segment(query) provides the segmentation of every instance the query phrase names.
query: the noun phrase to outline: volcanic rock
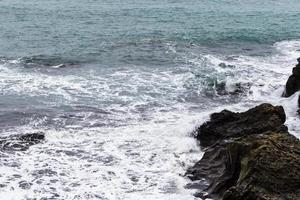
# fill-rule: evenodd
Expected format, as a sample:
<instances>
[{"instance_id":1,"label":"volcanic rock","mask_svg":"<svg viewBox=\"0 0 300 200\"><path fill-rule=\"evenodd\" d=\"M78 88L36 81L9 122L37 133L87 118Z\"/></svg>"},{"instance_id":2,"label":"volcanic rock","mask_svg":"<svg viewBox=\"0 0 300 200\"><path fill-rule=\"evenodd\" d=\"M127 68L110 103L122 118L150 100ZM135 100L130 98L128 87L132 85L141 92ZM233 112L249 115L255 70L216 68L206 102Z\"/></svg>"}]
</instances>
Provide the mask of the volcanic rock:
<instances>
[{"instance_id":1,"label":"volcanic rock","mask_svg":"<svg viewBox=\"0 0 300 200\"><path fill-rule=\"evenodd\" d=\"M195 182L198 181L205 184L196 188L200 191L195 195L203 198L202 199L208 198L228 200L297 200L300 196L300 141L295 137L288 133L287 129L284 125L285 119L285 114L282 106L273 106L269 104L263 104L242 113L236 113L226 110L219 113L212 114L210 121L203 124L197 131L197 139L199 140L204 152L203 158L187 171L187 176Z\"/></svg>"},{"instance_id":2,"label":"volcanic rock","mask_svg":"<svg viewBox=\"0 0 300 200\"><path fill-rule=\"evenodd\" d=\"M200 126L197 131L197 138L200 142L202 146L208 146L213 144L217 141L251 134L259 134L265 131L271 130L273 131L284 130L288 129L282 124L284 124L286 117L282 106L277 106L275 107L270 104L265 103L258 106L247 111L243 113L236 113L226 110L221 111L220 113L213 113L209 121Z\"/></svg>"}]
</instances>

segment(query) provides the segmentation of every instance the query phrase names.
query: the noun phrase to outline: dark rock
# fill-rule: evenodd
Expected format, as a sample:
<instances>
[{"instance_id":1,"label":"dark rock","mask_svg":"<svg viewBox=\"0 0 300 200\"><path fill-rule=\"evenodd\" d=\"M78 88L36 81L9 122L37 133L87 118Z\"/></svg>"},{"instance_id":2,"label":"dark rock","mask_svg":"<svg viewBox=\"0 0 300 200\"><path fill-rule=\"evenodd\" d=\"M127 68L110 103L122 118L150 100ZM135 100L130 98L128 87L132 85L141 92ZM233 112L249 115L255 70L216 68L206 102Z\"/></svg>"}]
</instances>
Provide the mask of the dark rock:
<instances>
[{"instance_id":1,"label":"dark rock","mask_svg":"<svg viewBox=\"0 0 300 200\"><path fill-rule=\"evenodd\" d=\"M300 90L300 79L296 76L294 74L292 75L288 78L288 80L286 84L285 90L283 94L283 97L289 97L295 93L299 90Z\"/></svg>"},{"instance_id":2,"label":"dark rock","mask_svg":"<svg viewBox=\"0 0 300 200\"><path fill-rule=\"evenodd\" d=\"M198 138L205 149L202 159L187 171L187 175L191 180L204 182L196 195L205 199L207 197L215 199L232 200L294 200L300 198L300 141L295 137L287 132L287 128L283 124L285 121L285 114L283 108L280 106L275 107L269 104L263 104L254 108L242 113L236 113L226 110L211 115L211 120L203 125L199 128ZM205 134L203 135L203 129Z\"/></svg>"},{"instance_id":3,"label":"dark rock","mask_svg":"<svg viewBox=\"0 0 300 200\"><path fill-rule=\"evenodd\" d=\"M298 107L300 108L300 94L298 97ZM297 113L298 112L299 115L300 113L300 109L298 109Z\"/></svg>"},{"instance_id":4,"label":"dark rock","mask_svg":"<svg viewBox=\"0 0 300 200\"><path fill-rule=\"evenodd\" d=\"M231 91L227 91L226 84L226 82L217 82L217 80L214 84L214 87L218 95L238 95L245 94L249 91L251 87L251 83L242 83L238 82L231 86L232 88L232 90Z\"/></svg>"},{"instance_id":5,"label":"dark rock","mask_svg":"<svg viewBox=\"0 0 300 200\"><path fill-rule=\"evenodd\" d=\"M296 92L300 90L300 58L297 59L298 63L295 68L294 66L292 71L292 75L289 77L285 87L285 90L282 96L285 97L289 97L295 93Z\"/></svg>"},{"instance_id":6,"label":"dark rock","mask_svg":"<svg viewBox=\"0 0 300 200\"><path fill-rule=\"evenodd\" d=\"M42 133L33 133L31 134L27 134L20 136L20 140L24 142L30 143L34 144L39 142L45 138L44 134Z\"/></svg>"},{"instance_id":7,"label":"dark rock","mask_svg":"<svg viewBox=\"0 0 300 200\"><path fill-rule=\"evenodd\" d=\"M225 143L220 143L214 145L206 150L201 160L192 167L188 169L187 173L189 178L194 181L197 180L203 180L203 179L207 181L207 187L205 188L201 187L199 192L196 196L202 196L201 193L206 194L204 193L209 193L211 198L212 197L216 198L220 196L229 188L234 185L234 181L236 181L238 174L240 170L239 165L235 163L238 156L238 154L232 155L229 154L227 147ZM234 156L231 159L230 156Z\"/></svg>"},{"instance_id":8,"label":"dark rock","mask_svg":"<svg viewBox=\"0 0 300 200\"><path fill-rule=\"evenodd\" d=\"M28 149L31 146L35 144L39 143L44 140L44 133L39 132L37 133L33 133L21 135L16 135L3 138L0 138L0 151L24 151Z\"/></svg>"},{"instance_id":9,"label":"dark rock","mask_svg":"<svg viewBox=\"0 0 300 200\"><path fill-rule=\"evenodd\" d=\"M297 79L300 79L300 65L298 64L299 65L295 65L297 66L293 68L292 73Z\"/></svg>"},{"instance_id":10,"label":"dark rock","mask_svg":"<svg viewBox=\"0 0 300 200\"><path fill-rule=\"evenodd\" d=\"M266 131L271 130L275 131L286 130L286 127L283 125L285 121L286 117L282 106L277 106L275 107L270 104L262 104L245 112L241 113L236 113L226 110L221 111L223 112L212 114L209 122L207 122L200 126L197 131L197 138L200 142L202 147L208 146L213 144L221 140L252 134L259 134Z\"/></svg>"},{"instance_id":11,"label":"dark rock","mask_svg":"<svg viewBox=\"0 0 300 200\"><path fill-rule=\"evenodd\" d=\"M226 83L224 82L219 82L215 81L214 86L215 89L218 95L228 95L228 92L226 90Z\"/></svg>"},{"instance_id":12,"label":"dark rock","mask_svg":"<svg viewBox=\"0 0 300 200\"><path fill-rule=\"evenodd\" d=\"M234 95L237 94L241 94L245 93L249 91L251 87L251 84L249 83L235 83L234 87L235 89L229 93Z\"/></svg>"},{"instance_id":13,"label":"dark rock","mask_svg":"<svg viewBox=\"0 0 300 200\"><path fill-rule=\"evenodd\" d=\"M290 200L294 200L299 199L300 195L300 141L290 134L270 132L260 136L251 136L235 140L235 141L227 146L228 154L232 155L240 154L236 157L232 158L236 160L230 160L234 167L234 165L240 168L237 177L231 176L235 186L226 191L223 198L225 200L255 200L259 199Z\"/></svg>"},{"instance_id":14,"label":"dark rock","mask_svg":"<svg viewBox=\"0 0 300 200\"><path fill-rule=\"evenodd\" d=\"M218 66L222 68L236 68L234 67L236 66L227 64L223 63L220 63Z\"/></svg>"}]
</instances>

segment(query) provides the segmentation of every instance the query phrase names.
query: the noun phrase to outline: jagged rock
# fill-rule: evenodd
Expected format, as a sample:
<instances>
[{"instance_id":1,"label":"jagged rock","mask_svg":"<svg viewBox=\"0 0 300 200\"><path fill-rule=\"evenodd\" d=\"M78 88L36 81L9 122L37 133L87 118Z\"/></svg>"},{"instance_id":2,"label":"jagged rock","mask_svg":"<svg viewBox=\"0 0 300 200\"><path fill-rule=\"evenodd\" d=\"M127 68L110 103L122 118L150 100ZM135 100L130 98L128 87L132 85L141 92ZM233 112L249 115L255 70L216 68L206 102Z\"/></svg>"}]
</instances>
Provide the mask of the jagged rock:
<instances>
[{"instance_id":1,"label":"jagged rock","mask_svg":"<svg viewBox=\"0 0 300 200\"><path fill-rule=\"evenodd\" d=\"M211 120L203 125L198 131L198 137L205 153L200 161L187 170L187 175L191 180L205 182L204 186L198 187L199 191L196 195L205 199L206 197L215 199L232 200L294 200L300 197L300 141L295 137L287 132L287 128L283 124L285 121L285 114L283 108L280 106L275 107L269 104L263 104L243 113L235 113L225 110L219 113L215 113L211 115ZM200 131L206 131L204 135ZM213 136L208 136L210 132Z\"/></svg>"},{"instance_id":2,"label":"jagged rock","mask_svg":"<svg viewBox=\"0 0 300 200\"><path fill-rule=\"evenodd\" d=\"M213 113L211 116L210 121L205 123L198 128L197 133L197 138L200 142L202 146L207 146L211 145L220 140L223 140L228 138L239 137L243 135L254 134L258 134L270 130L286 130L286 127L283 125L285 121L286 117L282 106L277 106L275 107L270 104L262 104L245 112L241 113L236 113L226 110L219 113Z\"/></svg>"},{"instance_id":3,"label":"jagged rock","mask_svg":"<svg viewBox=\"0 0 300 200\"><path fill-rule=\"evenodd\" d=\"M31 146L35 144L40 143L43 139L44 141L44 133L39 132L37 133L33 133L21 135L17 135L11 136L4 138L0 138L0 151L24 151L28 149Z\"/></svg>"},{"instance_id":4,"label":"jagged rock","mask_svg":"<svg viewBox=\"0 0 300 200\"><path fill-rule=\"evenodd\" d=\"M259 136L252 136L235 140L233 143L229 144L228 150L229 156L233 153L236 157L232 157L237 160L231 160L231 163L236 164L236 169L240 169L236 177L232 176L232 182L234 183L234 187L229 188L225 193L222 200L259 200L257 199L266 200L297 200L300 196L300 141L293 136L287 133L276 133L272 132ZM237 156L234 154L240 154Z\"/></svg>"},{"instance_id":5,"label":"jagged rock","mask_svg":"<svg viewBox=\"0 0 300 200\"><path fill-rule=\"evenodd\" d=\"M282 96L285 97L289 97L295 93L296 92L300 90L300 58L297 59L298 63L293 69L292 72L293 74L289 77L285 87L285 90Z\"/></svg>"}]
</instances>

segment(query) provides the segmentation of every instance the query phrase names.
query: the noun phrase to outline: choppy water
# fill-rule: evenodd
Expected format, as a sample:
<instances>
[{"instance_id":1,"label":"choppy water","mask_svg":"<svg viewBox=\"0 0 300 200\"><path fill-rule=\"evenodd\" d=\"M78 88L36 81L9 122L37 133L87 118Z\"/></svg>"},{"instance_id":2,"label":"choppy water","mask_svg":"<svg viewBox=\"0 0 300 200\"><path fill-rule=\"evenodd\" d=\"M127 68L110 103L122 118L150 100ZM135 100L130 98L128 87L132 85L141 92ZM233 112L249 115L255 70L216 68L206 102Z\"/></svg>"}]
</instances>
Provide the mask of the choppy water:
<instances>
[{"instance_id":1,"label":"choppy water","mask_svg":"<svg viewBox=\"0 0 300 200\"><path fill-rule=\"evenodd\" d=\"M201 153L192 135L193 129L208 118L209 113L227 108L238 111L242 111L261 102L267 102L284 105L288 116L287 123L292 133L300 137L299 119L296 115L297 95L284 99L280 97L287 79L296 60L300 55L300 4L297 0L259 1L255 0L181 1L142 1L128 0L124 1L34 0L1 0L0 5L0 126L1 136L43 131L46 135L45 142L31 147L26 152L1 152L0 163L0 199L142 199L193 199L193 191L184 187L190 181L183 176L185 170L201 157Z\"/></svg>"}]
</instances>

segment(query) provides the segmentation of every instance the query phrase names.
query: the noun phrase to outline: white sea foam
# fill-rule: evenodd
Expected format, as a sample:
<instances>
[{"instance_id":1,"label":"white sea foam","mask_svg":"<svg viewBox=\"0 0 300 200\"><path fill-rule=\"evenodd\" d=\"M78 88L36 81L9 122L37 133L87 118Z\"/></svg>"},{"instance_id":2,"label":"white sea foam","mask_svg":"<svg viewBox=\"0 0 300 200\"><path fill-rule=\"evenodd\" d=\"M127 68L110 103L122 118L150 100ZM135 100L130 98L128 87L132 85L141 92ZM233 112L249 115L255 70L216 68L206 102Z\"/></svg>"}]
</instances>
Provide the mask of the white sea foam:
<instances>
[{"instance_id":1,"label":"white sea foam","mask_svg":"<svg viewBox=\"0 0 300 200\"><path fill-rule=\"evenodd\" d=\"M192 191L182 189L188 180L181 176L185 173L185 169L201 157L196 141L187 135L201 118L178 112L177 118L168 119L170 123L161 123L151 122L144 124L118 128L87 129L68 131L44 130L47 139L45 143L33 146L29 151L13 155L14 159L2 160L1 170L6 175L0 178L1 182L9 185L1 190L2 194L13 197L14 192L29 198L38 197L52 197L59 193L58 199L95 199L99 198L108 199L152 199L156 198L167 199L171 197L176 199L191 198ZM33 184L30 189L25 191L18 186L23 180ZM158 116L166 120L169 116ZM14 173L22 176L14 178ZM12 169L11 165L17 166Z\"/></svg>"},{"instance_id":2,"label":"white sea foam","mask_svg":"<svg viewBox=\"0 0 300 200\"><path fill-rule=\"evenodd\" d=\"M183 188L190 181L183 176L187 168L200 159L202 155L196 141L191 135L194 128L208 119L210 113L226 108L237 111L243 111L259 103L268 102L277 105L283 105L287 114L287 123L291 132L299 137L299 118L296 114L298 93L289 98L282 98L281 95L286 81L296 60L300 55L298 41L285 41L274 44L277 54L261 57L233 55L234 59L228 59L223 55L201 55L187 61L187 65L179 69L148 70L143 68L127 68L100 75L91 70L83 74L72 73L64 75L55 75L16 67L17 61L10 61L0 66L0 89L3 95L18 95L33 98L46 97L50 102L42 100L46 107L54 107L64 105L76 106L85 105L93 105L91 110L79 109L76 117L80 116L80 123L67 124L57 127L44 126L44 119L32 119L31 123L6 130L3 134L10 134L41 131L46 133L46 142L32 146L27 152L5 152L0 159L1 183L4 187L0 188L1 195L9 199L39 198L68 199L150 199L192 199L193 190ZM224 81L227 92L234 92L237 83L251 84L244 95L237 101L230 101L234 96L228 95L224 97L218 96L209 101L201 102L202 94L208 88L211 80ZM108 113L101 119L92 116L96 113L94 109L101 109ZM63 119L58 116L53 116L55 122ZM176 48L172 45L170 51L176 52ZM98 123L103 123L103 126L93 126ZM218 65L225 62L226 67ZM222 100L218 104L218 97Z\"/></svg>"},{"instance_id":3,"label":"white sea foam","mask_svg":"<svg viewBox=\"0 0 300 200\"><path fill-rule=\"evenodd\" d=\"M279 52L274 55L266 57L261 57L239 56L232 60L228 61L225 58L224 62L227 64L236 66L234 70L235 75L227 77L227 87L230 88L235 83L251 82L251 87L250 92L244 100L237 104L230 105L230 109L238 111L243 111L259 103L268 102L277 105L282 105L286 111L287 119L286 123L292 133L298 137L300 137L299 128L298 124L300 119L296 111L298 110L298 100L299 92L288 98L281 97L282 93L283 93L285 84L289 76L292 72L292 68L298 63L296 59L300 57L300 41L296 40L297 41L285 41L274 44L274 48ZM217 63L221 61L214 58L211 61Z\"/></svg>"}]
</instances>

